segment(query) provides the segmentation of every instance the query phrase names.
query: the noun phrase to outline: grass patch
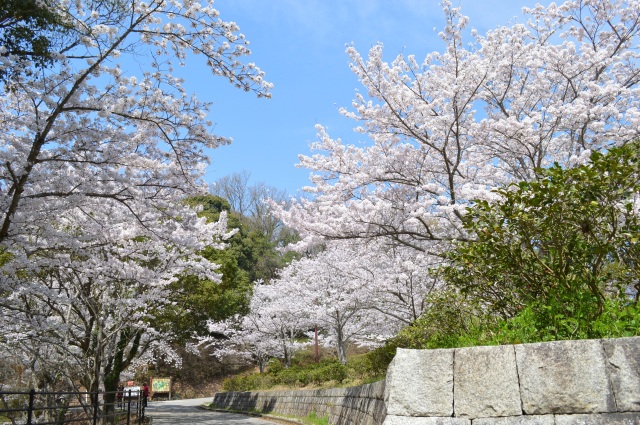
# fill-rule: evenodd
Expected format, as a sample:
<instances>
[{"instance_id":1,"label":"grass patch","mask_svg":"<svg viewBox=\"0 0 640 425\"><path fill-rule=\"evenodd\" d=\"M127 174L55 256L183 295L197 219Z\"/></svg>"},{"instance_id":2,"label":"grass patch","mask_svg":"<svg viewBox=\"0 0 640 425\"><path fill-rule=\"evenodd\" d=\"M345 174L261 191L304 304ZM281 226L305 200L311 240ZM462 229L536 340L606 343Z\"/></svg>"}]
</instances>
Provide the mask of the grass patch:
<instances>
[{"instance_id":1,"label":"grass patch","mask_svg":"<svg viewBox=\"0 0 640 425\"><path fill-rule=\"evenodd\" d=\"M318 417L316 412L311 412L307 417L303 418L303 422L308 425L328 425L329 423L329 417L327 416Z\"/></svg>"}]
</instances>

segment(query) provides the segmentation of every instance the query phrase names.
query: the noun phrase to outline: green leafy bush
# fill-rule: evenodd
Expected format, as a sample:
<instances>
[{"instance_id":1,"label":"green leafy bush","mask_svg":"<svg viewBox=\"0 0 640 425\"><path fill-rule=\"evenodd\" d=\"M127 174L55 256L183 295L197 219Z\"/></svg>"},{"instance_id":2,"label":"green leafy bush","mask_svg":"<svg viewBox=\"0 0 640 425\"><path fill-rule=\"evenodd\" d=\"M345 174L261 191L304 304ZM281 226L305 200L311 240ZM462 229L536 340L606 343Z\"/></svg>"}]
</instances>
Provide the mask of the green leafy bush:
<instances>
[{"instance_id":1,"label":"green leafy bush","mask_svg":"<svg viewBox=\"0 0 640 425\"><path fill-rule=\"evenodd\" d=\"M282 371L283 369L284 371L284 366L283 362L276 358L271 358L273 359L270 359L267 365L267 372L271 375L276 375Z\"/></svg>"},{"instance_id":2,"label":"green leafy bush","mask_svg":"<svg viewBox=\"0 0 640 425\"><path fill-rule=\"evenodd\" d=\"M434 334L428 331L434 325L433 318L427 315L417 320L413 325L406 328L380 348L366 355L377 360L379 369L385 371L392 359L397 348L450 348L471 346L515 344L558 340L560 335L568 335L572 339L633 337L640 334L640 307L636 302L612 299L605 301L602 314L590 324L589 332L579 332L577 321L572 317L558 318L551 324L540 326L533 306L526 307L513 317L506 319L499 319L488 317L469 322L466 326L455 329L450 329L446 335Z\"/></svg>"},{"instance_id":3,"label":"green leafy bush","mask_svg":"<svg viewBox=\"0 0 640 425\"><path fill-rule=\"evenodd\" d=\"M373 381L381 379L385 377L388 366L395 355L398 345L392 341L377 348L363 356L364 361L362 367L358 372L360 376L369 378L369 380Z\"/></svg>"},{"instance_id":4,"label":"green leafy bush","mask_svg":"<svg viewBox=\"0 0 640 425\"><path fill-rule=\"evenodd\" d=\"M315 370L314 377L314 382L319 383L330 381L334 381L338 383L342 383L347 377L347 370L346 366L341 363L337 361L329 363L320 368Z\"/></svg>"},{"instance_id":5,"label":"green leafy bush","mask_svg":"<svg viewBox=\"0 0 640 425\"><path fill-rule=\"evenodd\" d=\"M567 335L572 339L605 338L613 338L635 336L640 333L640 307L635 303L612 300L607 300L604 305L602 314L590 324L588 332L581 332L578 320L571 317L559 318L546 327L538 327L533 307L528 307L511 319L500 322L494 329L493 340L488 342L503 344L525 343L534 342L557 340L559 335Z\"/></svg>"},{"instance_id":6,"label":"green leafy bush","mask_svg":"<svg viewBox=\"0 0 640 425\"><path fill-rule=\"evenodd\" d=\"M222 384L222 389L225 391L251 391L256 389L271 388L274 384L274 380L270 376L262 374L251 374L249 375L243 375L225 379Z\"/></svg>"},{"instance_id":7,"label":"green leafy bush","mask_svg":"<svg viewBox=\"0 0 640 425\"><path fill-rule=\"evenodd\" d=\"M348 369L337 360L333 359L324 360L318 364L314 363L303 365L295 365L288 368L284 368L279 360L275 359L269 362L268 372L264 374L257 373L229 378L222 382L224 391L248 391L262 389L268 389L278 385L293 387L303 387L311 384L320 385L329 382L342 383L348 376Z\"/></svg>"},{"instance_id":8,"label":"green leafy bush","mask_svg":"<svg viewBox=\"0 0 640 425\"><path fill-rule=\"evenodd\" d=\"M460 242L448 256L450 264L438 271L456 294L473 301L482 321L488 316L495 316L514 324L519 322L519 329L529 329L528 333L539 334L538 340L557 339L597 338L601 335L605 310L637 302L640 288L640 222L634 203L640 188L640 143L631 143L619 148L613 148L606 154L593 152L589 164L567 170L557 165L538 171L539 175L535 181L518 183L496 191L502 198L496 202L479 201L469 209L464 222L466 230L477 238L472 242ZM438 325L447 324L448 319L435 321Z\"/></svg>"}]
</instances>

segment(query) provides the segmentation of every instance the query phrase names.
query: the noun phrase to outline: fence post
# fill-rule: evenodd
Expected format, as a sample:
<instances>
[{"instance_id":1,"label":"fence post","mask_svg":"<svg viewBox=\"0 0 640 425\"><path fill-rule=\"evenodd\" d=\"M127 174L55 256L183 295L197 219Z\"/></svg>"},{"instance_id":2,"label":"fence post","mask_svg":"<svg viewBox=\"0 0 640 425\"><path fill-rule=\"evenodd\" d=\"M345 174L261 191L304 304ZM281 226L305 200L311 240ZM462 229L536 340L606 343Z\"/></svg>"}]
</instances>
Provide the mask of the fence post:
<instances>
[{"instance_id":1,"label":"fence post","mask_svg":"<svg viewBox=\"0 0 640 425\"><path fill-rule=\"evenodd\" d=\"M136 422L137 424L141 423L139 421L140 418L141 404L142 401L141 390L138 394L137 402L136 407L136 417L137 417Z\"/></svg>"},{"instance_id":2,"label":"fence post","mask_svg":"<svg viewBox=\"0 0 640 425\"><path fill-rule=\"evenodd\" d=\"M141 395L141 391L139 391L137 400L136 409L137 423L139 424L140 413L141 407L141 403L142 399Z\"/></svg>"},{"instance_id":3,"label":"fence post","mask_svg":"<svg viewBox=\"0 0 640 425\"><path fill-rule=\"evenodd\" d=\"M29 399L28 412L27 425L32 425L33 413L34 404L35 392L36 394L35 389L31 389L29 393Z\"/></svg>"},{"instance_id":4,"label":"fence post","mask_svg":"<svg viewBox=\"0 0 640 425\"><path fill-rule=\"evenodd\" d=\"M138 415L138 424L140 424L144 422L144 411L147 406L147 399L141 391L140 393L140 411Z\"/></svg>"},{"instance_id":5,"label":"fence post","mask_svg":"<svg viewBox=\"0 0 640 425\"><path fill-rule=\"evenodd\" d=\"M93 419L93 425L97 425L98 412L99 404L99 390L96 390L94 394L94 400Z\"/></svg>"},{"instance_id":6,"label":"fence post","mask_svg":"<svg viewBox=\"0 0 640 425\"><path fill-rule=\"evenodd\" d=\"M127 414L127 425L130 425L131 405L131 394L132 392L130 388L128 391L128 395Z\"/></svg>"}]
</instances>

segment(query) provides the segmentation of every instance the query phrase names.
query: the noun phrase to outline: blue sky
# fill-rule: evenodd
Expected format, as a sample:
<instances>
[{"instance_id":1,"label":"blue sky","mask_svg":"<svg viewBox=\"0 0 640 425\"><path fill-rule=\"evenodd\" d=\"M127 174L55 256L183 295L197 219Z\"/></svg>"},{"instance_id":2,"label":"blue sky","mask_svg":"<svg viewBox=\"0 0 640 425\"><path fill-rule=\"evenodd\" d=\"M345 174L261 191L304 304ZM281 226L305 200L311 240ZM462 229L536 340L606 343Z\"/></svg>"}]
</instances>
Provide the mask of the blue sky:
<instances>
[{"instance_id":1,"label":"blue sky","mask_svg":"<svg viewBox=\"0 0 640 425\"><path fill-rule=\"evenodd\" d=\"M212 182L223 176L244 170L250 171L252 183L261 181L294 195L308 182L308 170L297 169L298 154L309 154L308 144L316 138L315 124L319 123L329 128L331 136L353 144L365 137L352 131L355 123L338 114L339 107L349 107L359 83L349 69L345 46L351 42L364 56L376 42L383 42L387 59L392 60L398 53L415 54L417 59L422 59L430 52L443 49L438 34L444 24L444 17L437 0L216 0L214 4L223 20L236 21L249 42L252 54L249 59L266 72L266 79L275 85L272 99L257 99L254 95L236 90L222 79L212 77L195 56L184 72L186 89L197 93L201 99L214 102L211 119L215 124L214 133L233 138L233 143L211 151L211 162L205 180ZM470 17L470 26L482 32L515 19L524 20L520 8L536 4L531 0L457 0L464 14Z\"/></svg>"}]
</instances>

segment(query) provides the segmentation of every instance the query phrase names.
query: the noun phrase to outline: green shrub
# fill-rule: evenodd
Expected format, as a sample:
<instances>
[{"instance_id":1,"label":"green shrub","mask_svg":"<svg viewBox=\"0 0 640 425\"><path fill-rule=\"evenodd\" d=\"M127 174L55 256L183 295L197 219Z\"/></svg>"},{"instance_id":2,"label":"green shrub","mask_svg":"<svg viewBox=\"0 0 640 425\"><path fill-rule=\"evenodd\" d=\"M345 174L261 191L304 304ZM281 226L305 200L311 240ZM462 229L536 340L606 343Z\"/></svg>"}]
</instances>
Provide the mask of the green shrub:
<instances>
[{"instance_id":1,"label":"green shrub","mask_svg":"<svg viewBox=\"0 0 640 425\"><path fill-rule=\"evenodd\" d=\"M320 383L328 381L335 381L341 384L347 377L347 367L338 361L334 361L323 366L316 371L316 377L314 381L319 384Z\"/></svg>"},{"instance_id":2,"label":"green shrub","mask_svg":"<svg viewBox=\"0 0 640 425\"><path fill-rule=\"evenodd\" d=\"M388 367L396 353L398 346L394 340L390 340L383 345L368 353L364 357L366 360L364 371L366 375L373 378L385 376Z\"/></svg>"},{"instance_id":3,"label":"green shrub","mask_svg":"<svg viewBox=\"0 0 640 425\"><path fill-rule=\"evenodd\" d=\"M282 385L292 387L303 387L312 384L321 385L329 381L334 382L341 383L349 377L348 368L337 361L333 359L324 360L320 363L313 363L302 366L298 365L287 368L282 367L281 361L276 360L272 360L269 364L268 374L256 374L237 376L224 380L222 386L224 391L248 391L262 389L267 389L277 385Z\"/></svg>"},{"instance_id":4,"label":"green shrub","mask_svg":"<svg viewBox=\"0 0 640 425\"><path fill-rule=\"evenodd\" d=\"M270 376L259 374L253 374L249 375L245 375L228 378L223 381L222 385L222 389L226 391L250 391L263 388L269 388L274 385L273 380Z\"/></svg>"},{"instance_id":5,"label":"green shrub","mask_svg":"<svg viewBox=\"0 0 640 425\"><path fill-rule=\"evenodd\" d=\"M640 335L640 307L634 303L615 300L606 300L602 313L591 323L587 329L581 328L579 320L569 317L559 316L546 327L537 326L536 314L532 307L528 307L513 318L503 321L496 327L494 335L494 342L502 344L524 343L555 340L560 339L616 338Z\"/></svg>"},{"instance_id":6,"label":"green shrub","mask_svg":"<svg viewBox=\"0 0 640 425\"><path fill-rule=\"evenodd\" d=\"M512 322L516 329L538 332L536 340L597 338L608 330L599 328L608 308L617 318L620 305L631 302L629 295L640 292L640 217L636 210L636 198L640 188L640 142L635 142L616 148L611 148L606 153L594 152L588 164L573 168L564 168L558 165L536 171L538 178L495 190L501 198L493 203L481 199L468 209L463 222L473 241L458 242L447 255L449 262L438 271L445 282L483 307L488 312Z\"/></svg>"},{"instance_id":7,"label":"green shrub","mask_svg":"<svg viewBox=\"0 0 640 425\"><path fill-rule=\"evenodd\" d=\"M272 358L274 359L270 359L267 365L267 372L271 375L276 375L281 372L284 368L284 366L281 360L276 358Z\"/></svg>"},{"instance_id":8,"label":"green shrub","mask_svg":"<svg viewBox=\"0 0 640 425\"><path fill-rule=\"evenodd\" d=\"M613 299L605 301L602 313L590 322L588 327L582 327L580 319L563 315L546 318L544 327L540 325L540 317L543 313L544 305L532 305L524 308L514 317L506 319L498 319L488 316L470 322L446 335L430 331L437 324L432 317L426 315L418 319L415 323L401 331L399 335L387 342L385 346L368 354L371 359L378 359L380 368L386 368L393 357L392 353L396 347L426 349L464 347L468 346L516 344L549 341L565 339L615 338L640 335L640 306L630 300Z\"/></svg>"},{"instance_id":9,"label":"green shrub","mask_svg":"<svg viewBox=\"0 0 640 425\"><path fill-rule=\"evenodd\" d=\"M298 384L300 372L298 367L291 367L282 370L276 375L274 380L279 384L290 386L297 386Z\"/></svg>"},{"instance_id":10,"label":"green shrub","mask_svg":"<svg viewBox=\"0 0 640 425\"><path fill-rule=\"evenodd\" d=\"M640 305L637 303L612 302L606 303L604 312L598 319L594 325L594 329L597 331L601 338L612 338L636 336L640 335Z\"/></svg>"}]
</instances>

